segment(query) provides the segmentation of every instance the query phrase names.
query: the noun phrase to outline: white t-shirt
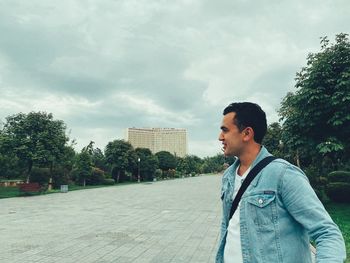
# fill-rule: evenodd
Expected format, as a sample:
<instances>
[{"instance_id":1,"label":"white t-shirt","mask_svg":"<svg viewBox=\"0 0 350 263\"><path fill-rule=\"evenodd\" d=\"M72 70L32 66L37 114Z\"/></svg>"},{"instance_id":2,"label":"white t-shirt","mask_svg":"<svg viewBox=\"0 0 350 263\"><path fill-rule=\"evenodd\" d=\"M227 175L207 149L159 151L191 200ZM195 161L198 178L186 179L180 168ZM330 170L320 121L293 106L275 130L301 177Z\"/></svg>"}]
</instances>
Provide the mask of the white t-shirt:
<instances>
[{"instance_id":1,"label":"white t-shirt","mask_svg":"<svg viewBox=\"0 0 350 263\"><path fill-rule=\"evenodd\" d=\"M243 263L242 253L241 249L240 230L240 224L239 220L240 216L240 202L238 206L229 222L225 246L224 251L224 263ZM247 175L251 168L250 166L241 177L238 175L238 171L239 167L237 167L235 174L235 184L233 194L233 200Z\"/></svg>"}]
</instances>

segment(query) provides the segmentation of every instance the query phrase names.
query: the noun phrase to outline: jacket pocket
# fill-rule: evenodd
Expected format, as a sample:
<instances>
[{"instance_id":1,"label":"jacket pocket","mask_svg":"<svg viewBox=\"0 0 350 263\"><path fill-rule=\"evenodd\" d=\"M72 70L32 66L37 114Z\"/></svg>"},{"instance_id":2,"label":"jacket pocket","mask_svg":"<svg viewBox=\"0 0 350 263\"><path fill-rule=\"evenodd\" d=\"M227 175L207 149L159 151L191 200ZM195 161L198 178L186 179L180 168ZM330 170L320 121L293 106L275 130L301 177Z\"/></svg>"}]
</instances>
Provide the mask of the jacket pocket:
<instances>
[{"instance_id":1,"label":"jacket pocket","mask_svg":"<svg viewBox=\"0 0 350 263\"><path fill-rule=\"evenodd\" d=\"M276 204L276 197L275 192L271 191L265 191L260 193L259 193L246 197L247 207L249 215L248 216L253 220L254 224L259 225L269 225L273 226L276 221L277 217Z\"/></svg>"}]
</instances>

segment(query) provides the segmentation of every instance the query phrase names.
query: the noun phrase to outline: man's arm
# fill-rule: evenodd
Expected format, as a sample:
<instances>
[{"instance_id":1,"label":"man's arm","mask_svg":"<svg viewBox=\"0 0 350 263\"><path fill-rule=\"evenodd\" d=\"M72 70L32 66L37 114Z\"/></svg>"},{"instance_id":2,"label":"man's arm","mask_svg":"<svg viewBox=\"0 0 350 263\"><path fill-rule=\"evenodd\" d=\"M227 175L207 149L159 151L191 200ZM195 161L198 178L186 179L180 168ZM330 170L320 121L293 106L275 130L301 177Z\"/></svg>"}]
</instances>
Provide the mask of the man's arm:
<instances>
[{"instance_id":1,"label":"man's arm","mask_svg":"<svg viewBox=\"0 0 350 263\"><path fill-rule=\"evenodd\" d=\"M345 260L346 256L344 240L340 231L336 224L333 221L312 188L305 174L298 168L292 165L288 165L281 181L281 193L284 204L290 213L300 224L304 226L312 240L316 241L316 247L317 251L316 258L316 263L341 263Z\"/></svg>"}]
</instances>

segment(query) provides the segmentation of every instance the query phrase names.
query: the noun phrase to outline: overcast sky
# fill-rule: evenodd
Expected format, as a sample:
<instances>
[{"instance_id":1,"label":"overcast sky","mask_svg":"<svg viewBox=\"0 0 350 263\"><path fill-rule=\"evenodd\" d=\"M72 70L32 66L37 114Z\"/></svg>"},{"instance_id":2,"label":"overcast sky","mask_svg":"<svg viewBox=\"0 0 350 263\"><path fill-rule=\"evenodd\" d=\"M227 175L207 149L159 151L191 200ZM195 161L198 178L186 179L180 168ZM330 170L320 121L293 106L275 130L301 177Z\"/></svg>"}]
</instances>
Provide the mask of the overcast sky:
<instances>
[{"instance_id":1,"label":"overcast sky","mask_svg":"<svg viewBox=\"0 0 350 263\"><path fill-rule=\"evenodd\" d=\"M221 146L217 139L221 122L223 108L232 101L252 101L261 105L266 112L269 123L278 120L277 110L283 97L290 91L295 91L295 73L305 66L307 53L320 51L319 37L328 36L333 43L336 33L350 33L350 0L296 0L284 1L278 0L260 1L230 0L226 1L198 0L164 1L142 0L34 0L28 1L0 0L0 120L4 122L6 116L21 112L44 111L53 113L55 119L61 119L66 123L70 138L77 140L76 150L95 140L95 146L103 149L109 141L124 138L124 129L130 127L171 127L188 129L188 152L202 157L219 154Z\"/></svg>"}]
</instances>

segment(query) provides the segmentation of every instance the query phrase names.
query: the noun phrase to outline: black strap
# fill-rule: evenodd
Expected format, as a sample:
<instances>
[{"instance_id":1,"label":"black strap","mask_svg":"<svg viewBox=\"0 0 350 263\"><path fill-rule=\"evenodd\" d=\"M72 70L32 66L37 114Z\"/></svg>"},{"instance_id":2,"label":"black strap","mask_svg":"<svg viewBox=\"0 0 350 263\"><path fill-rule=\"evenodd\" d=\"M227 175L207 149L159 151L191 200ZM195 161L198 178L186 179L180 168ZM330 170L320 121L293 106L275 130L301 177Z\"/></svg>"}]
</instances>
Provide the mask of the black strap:
<instances>
[{"instance_id":1,"label":"black strap","mask_svg":"<svg viewBox=\"0 0 350 263\"><path fill-rule=\"evenodd\" d=\"M271 162L277 158L273 156L268 156L263 159L253 167L253 169L249 172L247 176L243 182L237 194L236 195L231 207L229 220L231 219L237 208L243 194L247 188L259 172L266 166Z\"/></svg>"}]
</instances>

